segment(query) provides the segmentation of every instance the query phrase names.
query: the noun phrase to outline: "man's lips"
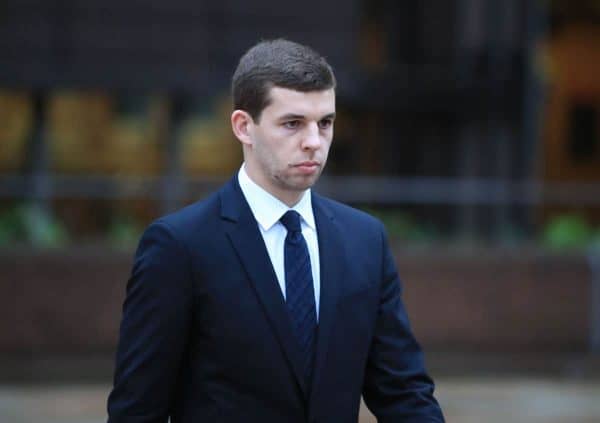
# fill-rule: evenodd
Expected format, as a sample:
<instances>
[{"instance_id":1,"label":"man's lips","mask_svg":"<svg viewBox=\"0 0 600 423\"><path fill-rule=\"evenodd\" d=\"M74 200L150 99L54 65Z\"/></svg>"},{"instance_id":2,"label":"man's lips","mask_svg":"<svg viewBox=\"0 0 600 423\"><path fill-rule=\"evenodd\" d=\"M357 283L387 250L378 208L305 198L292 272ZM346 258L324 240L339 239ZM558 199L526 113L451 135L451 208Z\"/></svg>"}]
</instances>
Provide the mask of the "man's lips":
<instances>
[{"instance_id":1,"label":"man's lips","mask_svg":"<svg viewBox=\"0 0 600 423\"><path fill-rule=\"evenodd\" d=\"M317 161L303 161L305 162L301 162L294 165L292 166L300 167L304 167L319 166L319 162Z\"/></svg>"},{"instance_id":2,"label":"man's lips","mask_svg":"<svg viewBox=\"0 0 600 423\"><path fill-rule=\"evenodd\" d=\"M319 167L320 163L316 161L306 161L298 163L297 163L291 166L297 169L303 173L312 173L316 171Z\"/></svg>"}]
</instances>

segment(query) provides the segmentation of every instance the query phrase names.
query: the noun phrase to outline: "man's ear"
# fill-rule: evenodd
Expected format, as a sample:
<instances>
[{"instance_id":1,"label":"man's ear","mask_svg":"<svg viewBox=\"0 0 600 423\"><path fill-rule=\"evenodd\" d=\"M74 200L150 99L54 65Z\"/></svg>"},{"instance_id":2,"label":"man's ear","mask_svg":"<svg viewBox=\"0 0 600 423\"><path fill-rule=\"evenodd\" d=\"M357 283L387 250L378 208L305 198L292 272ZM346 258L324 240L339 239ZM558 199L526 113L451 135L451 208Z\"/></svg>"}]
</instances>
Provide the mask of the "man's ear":
<instances>
[{"instance_id":1,"label":"man's ear","mask_svg":"<svg viewBox=\"0 0 600 423\"><path fill-rule=\"evenodd\" d=\"M231 116L231 121L232 129L235 135L242 144L248 146L252 146L252 139L250 135L251 127L253 124L253 120L251 116L245 111L237 109L239 110L234 110Z\"/></svg>"}]
</instances>

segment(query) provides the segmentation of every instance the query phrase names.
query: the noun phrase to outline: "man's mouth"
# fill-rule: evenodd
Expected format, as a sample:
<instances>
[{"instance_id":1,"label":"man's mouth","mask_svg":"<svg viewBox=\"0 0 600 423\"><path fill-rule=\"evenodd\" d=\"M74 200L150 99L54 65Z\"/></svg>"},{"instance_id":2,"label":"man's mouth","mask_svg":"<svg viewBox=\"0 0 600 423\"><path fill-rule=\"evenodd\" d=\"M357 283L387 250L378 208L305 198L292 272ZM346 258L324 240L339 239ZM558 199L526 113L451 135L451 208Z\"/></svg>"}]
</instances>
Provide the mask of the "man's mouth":
<instances>
[{"instance_id":1,"label":"man's mouth","mask_svg":"<svg viewBox=\"0 0 600 423\"><path fill-rule=\"evenodd\" d=\"M305 161L293 165L293 167L297 169L302 173L307 174L311 174L317 171L317 170L320 166L320 163L316 161Z\"/></svg>"}]
</instances>

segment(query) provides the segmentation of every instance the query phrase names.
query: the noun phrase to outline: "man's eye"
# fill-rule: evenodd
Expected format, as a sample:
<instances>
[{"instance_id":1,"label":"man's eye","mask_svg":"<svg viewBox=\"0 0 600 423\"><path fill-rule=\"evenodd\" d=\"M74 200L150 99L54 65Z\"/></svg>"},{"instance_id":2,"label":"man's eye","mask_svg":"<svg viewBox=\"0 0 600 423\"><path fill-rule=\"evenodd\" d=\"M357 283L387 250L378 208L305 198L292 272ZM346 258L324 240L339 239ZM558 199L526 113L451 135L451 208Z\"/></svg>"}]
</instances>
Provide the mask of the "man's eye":
<instances>
[{"instance_id":1,"label":"man's eye","mask_svg":"<svg viewBox=\"0 0 600 423\"><path fill-rule=\"evenodd\" d=\"M327 129L332 126L333 122L331 119L324 119L320 121L319 122L319 127L322 129Z\"/></svg>"},{"instance_id":2,"label":"man's eye","mask_svg":"<svg viewBox=\"0 0 600 423\"><path fill-rule=\"evenodd\" d=\"M287 121L282 125L288 129L294 129L298 128L299 124L299 121L297 120L293 120L291 121Z\"/></svg>"}]
</instances>

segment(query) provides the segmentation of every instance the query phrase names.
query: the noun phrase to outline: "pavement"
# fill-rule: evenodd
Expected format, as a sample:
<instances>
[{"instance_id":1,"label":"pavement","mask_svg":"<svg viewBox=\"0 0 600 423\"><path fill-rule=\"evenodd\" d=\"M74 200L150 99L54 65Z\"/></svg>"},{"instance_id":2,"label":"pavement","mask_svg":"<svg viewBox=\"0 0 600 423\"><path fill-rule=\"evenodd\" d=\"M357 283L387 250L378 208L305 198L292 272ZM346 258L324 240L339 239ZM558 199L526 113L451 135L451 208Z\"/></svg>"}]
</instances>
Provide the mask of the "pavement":
<instances>
[{"instance_id":1,"label":"pavement","mask_svg":"<svg viewBox=\"0 0 600 423\"><path fill-rule=\"evenodd\" d=\"M554 377L471 377L437 377L437 395L449 423L498 423L502 422L533 423L600 423L600 380L588 380ZM106 421L105 401L110 388L107 383L24 383L0 384L0 423L98 423ZM361 410L360 423L371 423L376 421L364 406Z\"/></svg>"}]
</instances>

